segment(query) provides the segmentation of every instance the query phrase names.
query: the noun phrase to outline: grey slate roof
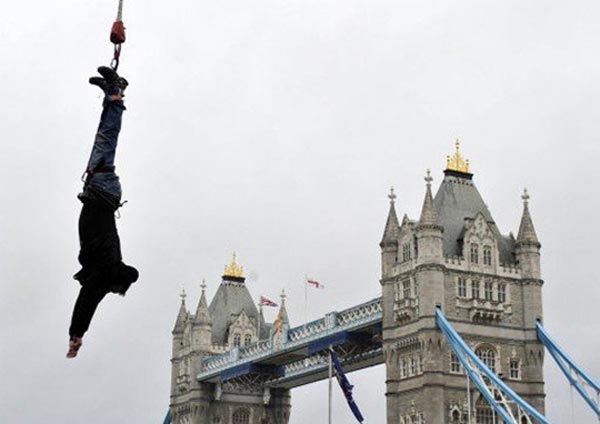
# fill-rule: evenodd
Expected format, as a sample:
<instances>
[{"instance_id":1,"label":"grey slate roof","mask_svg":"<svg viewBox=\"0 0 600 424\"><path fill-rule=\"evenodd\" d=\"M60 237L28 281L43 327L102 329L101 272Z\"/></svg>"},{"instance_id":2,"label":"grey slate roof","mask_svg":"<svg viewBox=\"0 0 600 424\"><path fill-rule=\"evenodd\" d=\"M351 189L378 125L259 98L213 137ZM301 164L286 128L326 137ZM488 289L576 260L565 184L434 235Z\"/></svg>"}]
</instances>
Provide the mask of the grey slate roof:
<instances>
[{"instance_id":1,"label":"grey slate roof","mask_svg":"<svg viewBox=\"0 0 600 424\"><path fill-rule=\"evenodd\" d=\"M500 234L491 214L474 184L471 178L472 174L462 174L447 171L433 201L433 205L438 215L440 225L444 227L443 240L443 250L445 256L462 256L461 245L459 241L462 237L465 224L465 218L475 218L480 211L493 229L498 242L501 263L514 264L515 260L514 254L515 246L514 238Z\"/></svg>"},{"instance_id":2,"label":"grey slate roof","mask_svg":"<svg viewBox=\"0 0 600 424\"><path fill-rule=\"evenodd\" d=\"M226 343L228 338L228 329L231 324L243 310L247 316L256 322L259 316L258 309L247 288L245 282L241 281L228 281L225 276L210 304L209 309L210 315L212 319L212 343L222 344ZM263 319L260 319L260 338L265 338L268 331Z\"/></svg>"}]
</instances>

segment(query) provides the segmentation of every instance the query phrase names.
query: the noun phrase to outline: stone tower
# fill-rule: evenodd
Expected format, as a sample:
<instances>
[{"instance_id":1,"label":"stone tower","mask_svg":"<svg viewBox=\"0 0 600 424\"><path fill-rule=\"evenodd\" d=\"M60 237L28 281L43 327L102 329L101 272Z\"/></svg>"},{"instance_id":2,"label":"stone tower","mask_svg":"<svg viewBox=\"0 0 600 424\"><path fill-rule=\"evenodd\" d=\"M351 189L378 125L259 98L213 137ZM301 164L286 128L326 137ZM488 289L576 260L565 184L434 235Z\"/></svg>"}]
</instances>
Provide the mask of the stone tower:
<instances>
[{"instance_id":1,"label":"stone tower","mask_svg":"<svg viewBox=\"0 0 600 424\"><path fill-rule=\"evenodd\" d=\"M479 357L529 403L542 413L544 409L543 348L537 340L535 330L536 320L542 317L540 261L540 246L529 210L527 193L523 194L524 206L517 239L511 234L503 236L473 182L473 174L469 172L469 163L462 158L457 141L455 155L448 158L443 180L434 198L431 189L432 177L427 172L425 196L419 221L410 220L406 215L399 224L395 209L395 193L390 194L390 209L380 247L382 254L383 335L386 369L387 423L392 424L457 424L468 422L466 374L435 324L435 307L440 306L449 320ZM491 424L494 418L491 408L479 398L479 393L471 386L471 414L473 423Z\"/></svg>"},{"instance_id":2,"label":"stone tower","mask_svg":"<svg viewBox=\"0 0 600 424\"><path fill-rule=\"evenodd\" d=\"M224 276L209 306L205 294L206 285L203 281L200 298L195 314L188 313L185 302L185 293L182 294L182 301L173 331L172 371L170 407L173 424L287 424L290 412L290 397L289 390L279 389L274 390L266 389L257 390L255 384L251 388L242 384L230 384L226 382L221 384L199 383L195 377L199 372L202 360L213 355L228 352L234 353L239 347L249 345L270 336L272 325L266 324L253 299L246 285L242 267L238 265L234 254L232 263L225 268ZM283 306L286 321L287 314Z\"/></svg>"}]
</instances>

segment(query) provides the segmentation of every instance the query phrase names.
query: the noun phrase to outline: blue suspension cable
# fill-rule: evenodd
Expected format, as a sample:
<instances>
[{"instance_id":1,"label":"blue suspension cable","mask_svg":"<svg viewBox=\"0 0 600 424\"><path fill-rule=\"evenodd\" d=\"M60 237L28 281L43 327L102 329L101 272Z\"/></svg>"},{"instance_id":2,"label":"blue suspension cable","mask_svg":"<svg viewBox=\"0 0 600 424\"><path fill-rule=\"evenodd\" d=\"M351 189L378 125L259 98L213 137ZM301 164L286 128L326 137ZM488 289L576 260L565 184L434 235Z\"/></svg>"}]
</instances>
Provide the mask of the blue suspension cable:
<instances>
[{"instance_id":1,"label":"blue suspension cable","mask_svg":"<svg viewBox=\"0 0 600 424\"><path fill-rule=\"evenodd\" d=\"M537 327L537 335L540 341L546 348L571 384L575 388L585 401L600 418L600 406L596 400L591 397L584 386L579 379L581 379L596 392L596 397L600 397L600 385L584 372L550 337L538 320L536 327Z\"/></svg>"},{"instance_id":2,"label":"blue suspension cable","mask_svg":"<svg viewBox=\"0 0 600 424\"><path fill-rule=\"evenodd\" d=\"M523 410L540 423L545 424L551 424L547 418L530 405L500 379L481 360L469 347L448 322L439 308L436 308L436 319L438 326L441 330L471 379L477 386L482 394L498 414L505 422L510 424L515 423L514 419L499 404L489 391L481 377L472 368L468 362L467 358L472 361L481 372L496 386Z\"/></svg>"}]
</instances>

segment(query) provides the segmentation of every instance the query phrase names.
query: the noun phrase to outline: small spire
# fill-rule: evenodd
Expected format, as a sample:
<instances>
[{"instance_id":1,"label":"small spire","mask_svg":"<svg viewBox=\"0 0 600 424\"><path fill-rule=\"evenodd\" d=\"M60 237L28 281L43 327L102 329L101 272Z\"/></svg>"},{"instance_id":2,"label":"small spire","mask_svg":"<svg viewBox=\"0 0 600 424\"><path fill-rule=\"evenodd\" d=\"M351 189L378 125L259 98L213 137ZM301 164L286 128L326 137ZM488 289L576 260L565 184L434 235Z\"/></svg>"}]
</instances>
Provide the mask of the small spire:
<instances>
[{"instance_id":1,"label":"small spire","mask_svg":"<svg viewBox=\"0 0 600 424\"><path fill-rule=\"evenodd\" d=\"M430 169L427 169L426 173L426 177L423 179L426 181L426 185L429 187L431 187L431 183L433 180L432 176L431 178L431 173Z\"/></svg>"},{"instance_id":2,"label":"small spire","mask_svg":"<svg viewBox=\"0 0 600 424\"><path fill-rule=\"evenodd\" d=\"M399 231L399 225L397 216L395 208L395 200L397 197L394 191L393 187L391 187L388 197L390 200L390 206L382 240L380 243L381 248L382 246L388 243L393 243L397 242Z\"/></svg>"},{"instance_id":3,"label":"small spire","mask_svg":"<svg viewBox=\"0 0 600 424\"><path fill-rule=\"evenodd\" d=\"M289 321L287 311L285 304L285 300L287 296L283 288L280 295L281 301L281 303L279 311L276 319L275 322L285 323L289 323Z\"/></svg>"},{"instance_id":4,"label":"small spire","mask_svg":"<svg viewBox=\"0 0 600 424\"><path fill-rule=\"evenodd\" d=\"M523 201L525 206L527 206L530 198L527 188L525 186L523 195L521 197Z\"/></svg>"},{"instance_id":5,"label":"small spire","mask_svg":"<svg viewBox=\"0 0 600 424\"><path fill-rule=\"evenodd\" d=\"M390 203L393 204L395 203L395 199L397 198L396 194L394 193L394 189L393 185L390 189L390 194L388 196L389 200L390 198Z\"/></svg>"},{"instance_id":6,"label":"small spire","mask_svg":"<svg viewBox=\"0 0 600 424\"><path fill-rule=\"evenodd\" d=\"M210 323L212 322L209 311L205 293L206 287L206 283L204 278L200 286L201 288L201 296L197 308L195 318L195 323Z\"/></svg>"},{"instance_id":7,"label":"small spire","mask_svg":"<svg viewBox=\"0 0 600 424\"><path fill-rule=\"evenodd\" d=\"M430 170L428 169L425 177L426 185L426 193L422 209L420 218L419 225L430 226L439 226L438 217L436 212L433 207L433 198L431 190L431 182L433 181Z\"/></svg>"},{"instance_id":8,"label":"small spire","mask_svg":"<svg viewBox=\"0 0 600 424\"><path fill-rule=\"evenodd\" d=\"M519 228L517 239L517 243L533 244L539 246L540 244L537 237L529 210L528 205L530 197L526 188L525 188L522 196L521 197L523 201L523 212Z\"/></svg>"},{"instance_id":9,"label":"small spire","mask_svg":"<svg viewBox=\"0 0 600 424\"><path fill-rule=\"evenodd\" d=\"M186 296L185 289L183 289L180 295L181 299L181 303L175 325L173 329L173 333L179 333L183 332L188 317L188 313L186 308L185 301Z\"/></svg>"}]
</instances>

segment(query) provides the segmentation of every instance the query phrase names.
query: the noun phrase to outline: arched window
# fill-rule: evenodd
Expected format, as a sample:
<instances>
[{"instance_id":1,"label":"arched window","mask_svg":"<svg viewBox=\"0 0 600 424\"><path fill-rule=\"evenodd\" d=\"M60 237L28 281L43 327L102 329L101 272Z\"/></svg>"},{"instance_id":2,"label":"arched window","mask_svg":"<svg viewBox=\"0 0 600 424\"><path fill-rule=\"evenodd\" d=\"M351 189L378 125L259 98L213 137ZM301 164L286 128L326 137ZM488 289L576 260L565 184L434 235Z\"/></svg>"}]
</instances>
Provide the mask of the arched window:
<instances>
[{"instance_id":1,"label":"arched window","mask_svg":"<svg viewBox=\"0 0 600 424\"><path fill-rule=\"evenodd\" d=\"M503 283L502 283L498 285L498 302L502 303L506 302L506 285Z\"/></svg>"},{"instance_id":2,"label":"arched window","mask_svg":"<svg viewBox=\"0 0 600 424\"><path fill-rule=\"evenodd\" d=\"M252 340L251 339L251 335L247 334L244 339L244 344L245 346L251 344Z\"/></svg>"},{"instance_id":3,"label":"arched window","mask_svg":"<svg viewBox=\"0 0 600 424\"><path fill-rule=\"evenodd\" d=\"M472 296L473 299L479 299L480 295L480 282L477 280L472 280L471 286Z\"/></svg>"},{"instance_id":4,"label":"arched window","mask_svg":"<svg viewBox=\"0 0 600 424\"><path fill-rule=\"evenodd\" d=\"M235 334L233 338L233 346L235 347L239 347L241 343L241 336L239 334Z\"/></svg>"},{"instance_id":5,"label":"arched window","mask_svg":"<svg viewBox=\"0 0 600 424\"><path fill-rule=\"evenodd\" d=\"M492 265L492 250L491 246L485 245L483 248L483 261L484 265Z\"/></svg>"},{"instance_id":6,"label":"arched window","mask_svg":"<svg viewBox=\"0 0 600 424\"><path fill-rule=\"evenodd\" d=\"M491 301L493 298L493 283L490 281L486 281L484 284L484 296L485 300Z\"/></svg>"},{"instance_id":7,"label":"arched window","mask_svg":"<svg viewBox=\"0 0 600 424\"><path fill-rule=\"evenodd\" d=\"M404 378L408 376L408 363L406 359L402 359L401 368L401 378Z\"/></svg>"},{"instance_id":8,"label":"arched window","mask_svg":"<svg viewBox=\"0 0 600 424\"><path fill-rule=\"evenodd\" d=\"M461 363L460 363L458 358L454 352L451 352L450 357L450 369L451 373L460 373L462 372Z\"/></svg>"},{"instance_id":9,"label":"arched window","mask_svg":"<svg viewBox=\"0 0 600 424\"><path fill-rule=\"evenodd\" d=\"M232 424L249 424L250 417L250 413L248 409L244 408L238 408L240 409L235 410L232 416Z\"/></svg>"},{"instance_id":10,"label":"arched window","mask_svg":"<svg viewBox=\"0 0 600 424\"><path fill-rule=\"evenodd\" d=\"M410 358L411 370L410 368L411 375L416 375L418 372L418 366L416 357L412 357Z\"/></svg>"},{"instance_id":11,"label":"arched window","mask_svg":"<svg viewBox=\"0 0 600 424\"><path fill-rule=\"evenodd\" d=\"M481 404L476 407L476 424L494 424L494 418L492 409L489 405Z\"/></svg>"},{"instance_id":12,"label":"arched window","mask_svg":"<svg viewBox=\"0 0 600 424\"><path fill-rule=\"evenodd\" d=\"M476 354L488 368L494 372L496 372L496 355L495 351L492 347L488 346L484 346L479 348L475 351Z\"/></svg>"},{"instance_id":13,"label":"arched window","mask_svg":"<svg viewBox=\"0 0 600 424\"><path fill-rule=\"evenodd\" d=\"M479 260L479 255L478 244L472 243L470 247L470 259L471 263L477 264Z\"/></svg>"},{"instance_id":14,"label":"arched window","mask_svg":"<svg viewBox=\"0 0 600 424\"><path fill-rule=\"evenodd\" d=\"M218 415L213 415L212 420L212 424L220 424L221 422L221 417Z\"/></svg>"},{"instance_id":15,"label":"arched window","mask_svg":"<svg viewBox=\"0 0 600 424\"><path fill-rule=\"evenodd\" d=\"M459 411L455 409L452 413L452 415L451 422L453 423L460 424L460 413Z\"/></svg>"},{"instance_id":16,"label":"arched window","mask_svg":"<svg viewBox=\"0 0 600 424\"><path fill-rule=\"evenodd\" d=\"M403 297L404 299L408 299L411 298L411 287L410 280L406 280L402 282L403 288Z\"/></svg>"},{"instance_id":17,"label":"arched window","mask_svg":"<svg viewBox=\"0 0 600 424\"><path fill-rule=\"evenodd\" d=\"M521 378L520 373L520 362L518 358L513 358L510 360L509 371L509 375L511 379L518 380Z\"/></svg>"}]
</instances>

